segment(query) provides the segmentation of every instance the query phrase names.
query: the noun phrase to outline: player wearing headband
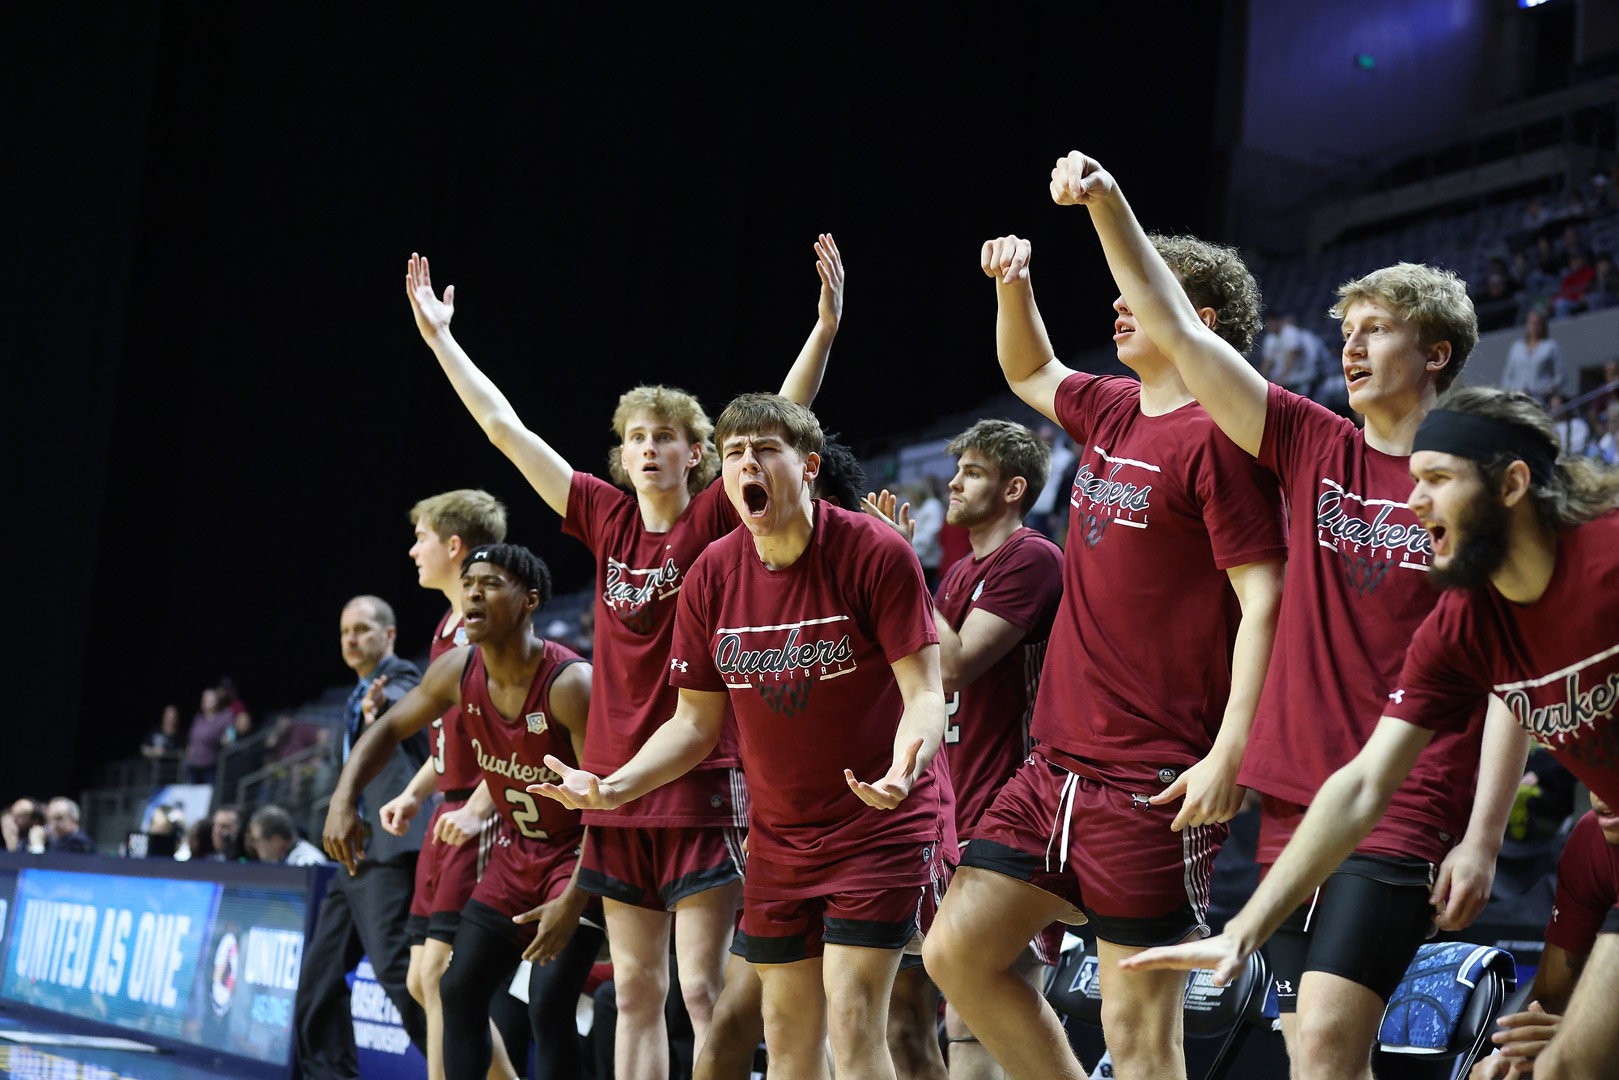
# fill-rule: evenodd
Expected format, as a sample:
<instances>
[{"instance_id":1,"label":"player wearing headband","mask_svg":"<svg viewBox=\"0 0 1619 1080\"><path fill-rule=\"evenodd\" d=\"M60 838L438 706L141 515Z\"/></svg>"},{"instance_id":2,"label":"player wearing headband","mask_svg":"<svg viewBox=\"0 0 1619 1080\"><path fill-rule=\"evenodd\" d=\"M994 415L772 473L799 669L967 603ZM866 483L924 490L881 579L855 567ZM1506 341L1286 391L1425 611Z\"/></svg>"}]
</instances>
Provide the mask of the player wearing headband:
<instances>
[{"instance_id":1,"label":"player wearing headband","mask_svg":"<svg viewBox=\"0 0 1619 1080\"><path fill-rule=\"evenodd\" d=\"M837 1076L893 1075L886 1039L887 1005L902 951L914 941L921 899L943 867L941 842L954 844L953 807L937 752L945 729L937 636L920 564L907 543L884 524L811 498L823 437L813 413L777 395L752 394L734 399L717 423L726 492L745 525L714 544L697 560L681 597L669 680L680 689L678 710L625 766L606 778L553 764L564 780L535 789L571 804L611 809L677 777L704 758L721 734L728 701L734 707L744 765L754 779L743 915L748 959L759 971L772 1076L824 1077L828 1036Z\"/></svg>"},{"instance_id":2,"label":"player wearing headband","mask_svg":"<svg viewBox=\"0 0 1619 1080\"><path fill-rule=\"evenodd\" d=\"M406 288L418 327L461 399L494 444L519 468L542 499L563 518L563 529L589 546L597 561L594 652L595 692L584 765L605 775L625 763L676 707L676 692L666 681L676 605L691 565L710 543L734 529L739 519L714 478L719 468L709 438L713 425L695 397L667 386L640 386L621 396L611 424L620 444L608 454L614 485L574 467L523 422L501 391L476 367L450 332L455 289L435 297L426 260L411 256ZM605 898L617 998L615 1069L618 1080L664 1080L669 1069L664 1007L668 992L671 923L683 996L700 1053L723 973L740 894L741 832L748 810L747 784L739 769L734 729L729 726L708 761L615 815L585 814L592 828L583 855L582 887ZM817 322L782 385L782 394L807 405L818 390L842 310L844 273L833 237L823 234L815 245L821 286Z\"/></svg>"},{"instance_id":3,"label":"player wearing headband","mask_svg":"<svg viewBox=\"0 0 1619 1080\"><path fill-rule=\"evenodd\" d=\"M1117 355L1141 380L1076 373L1054 357L1028 281L1029 243L1010 235L984 244L982 269L997 281L997 355L1009 384L1027 404L1063 426L1079 451L1064 562L1063 595L1049 640L1031 726L1036 748L979 819L925 949L927 969L967 1026L1009 1076L1083 1076L1050 1008L1015 968L1030 940L1053 920L1088 917L1103 957L1103 1030L1119 1075L1184 1076L1181 1031L1185 978L1123 977L1110 959L1205 932L1211 865L1242 799L1235 778L1271 648L1286 540L1275 482L1221 436L1121 298L1112 304ZM1235 251L1186 237L1162 240L1200 314L1246 350L1260 325L1258 287Z\"/></svg>"},{"instance_id":4,"label":"player wearing headband","mask_svg":"<svg viewBox=\"0 0 1619 1080\"><path fill-rule=\"evenodd\" d=\"M1228 980L1283 919L1379 821L1394 794L1438 733L1460 730L1488 695L1502 696L1514 717L1609 806L1619 805L1619 517L1619 475L1582 458L1559 457L1560 441L1540 405L1523 393L1471 388L1451 391L1423 421L1415 436L1409 502L1433 542L1433 574L1447 590L1417 631L1370 739L1358 755L1329 779L1269 876L1218 938L1143 954L1131 962L1137 967L1207 967ZM1608 1076L1619 1057L1619 916L1617 911L1605 921L1558 1034L1535 1063L1536 1076Z\"/></svg>"},{"instance_id":5,"label":"player wearing headband","mask_svg":"<svg viewBox=\"0 0 1619 1080\"><path fill-rule=\"evenodd\" d=\"M529 1011L541 1076L578 1076L580 1066L574 1006L603 938L600 929L579 922L594 898L577 887L578 849L584 828L577 813L527 794L526 784L551 776L545 760L576 761L583 746L591 691L590 668L568 649L535 636L532 618L551 596L551 581L545 564L526 549L509 543L479 546L464 558L460 579L469 647L457 647L433 662L421 683L377 720L356 744L334 791L323 836L327 852L352 871L362 853L354 796L401 739L421 730L453 708L505 828L462 911L453 941L453 954L441 980L444 1073L456 1079L485 1077L491 1063L489 1008L494 994L508 985L521 959L530 959Z\"/></svg>"},{"instance_id":6,"label":"player wearing headband","mask_svg":"<svg viewBox=\"0 0 1619 1080\"><path fill-rule=\"evenodd\" d=\"M380 822L387 831L402 836L426 799L436 790L443 796L428 822L428 838L417 864L408 928L411 941L407 987L426 1012L428 1073L430 1080L443 1080L443 1034L439 982L447 965L461 913L479 878L499 820L475 759L459 724L459 709L452 708L432 724L430 757L406 789L380 809ZM486 491L465 489L441 493L419 501L409 512L415 538L410 550L421 587L440 590L450 605L436 627L430 645L430 661L468 642L462 621L461 562L473 547L502 542L506 532L506 508ZM491 1026L495 1062L491 1074L504 1078L514 1074L497 1029Z\"/></svg>"},{"instance_id":7,"label":"player wearing headband","mask_svg":"<svg viewBox=\"0 0 1619 1080\"><path fill-rule=\"evenodd\" d=\"M1076 152L1058 162L1050 183L1055 202L1086 205L1127 305L1225 434L1278 478L1290 510L1289 564L1275 651L1238 780L1263 794L1258 859L1263 868L1275 860L1325 780L1363 747L1414 631L1439 598L1428 580L1432 556L1427 535L1406 502L1412 436L1437 396L1457 376L1477 339L1477 321L1464 284L1449 273L1403 262L1342 286L1334 314L1342 319L1344 371L1351 407L1365 416L1364 431L1322 406L1267 382L1202 320L1136 220L1115 180L1093 160ZM1498 704L1485 731L1483 702L1472 722L1435 740L1392 800L1389 811L1310 903L1293 912L1269 949L1290 1057L1297 1077L1343 1076L1347 1061L1364 1077L1384 1005L1434 921L1449 930L1470 924L1488 899L1495 861L1527 752L1527 742Z\"/></svg>"}]
</instances>

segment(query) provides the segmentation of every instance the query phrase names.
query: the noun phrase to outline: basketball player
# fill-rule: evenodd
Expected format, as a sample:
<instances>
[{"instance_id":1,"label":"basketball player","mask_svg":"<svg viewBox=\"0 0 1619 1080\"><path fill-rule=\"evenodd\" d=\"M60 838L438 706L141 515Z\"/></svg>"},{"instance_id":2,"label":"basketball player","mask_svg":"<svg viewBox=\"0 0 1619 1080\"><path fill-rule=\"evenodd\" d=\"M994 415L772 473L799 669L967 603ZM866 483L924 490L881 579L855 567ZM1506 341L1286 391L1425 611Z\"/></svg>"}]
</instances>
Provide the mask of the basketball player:
<instances>
[{"instance_id":1,"label":"basketball player","mask_svg":"<svg viewBox=\"0 0 1619 1080\"><path fill-rule=\"evenodd\" d=\"M736 527L736 515L719 486L709 484L718 470L709 439L713 424L694 397L666 386L641 386L621 396L612 424L621 444L608 456L616 487L574 467L523 423L505 397L472 362L451 334L453 285L440 301L433 292L427 260L411 257L406 288L420 331L471 414L562 520L564 530L589 545L597 560L594 717L583 763L603 775L620 767L674 710L676 696L666 674L676 600L694 560L708 544ZM694 1053L700 1053L719 990L740 892L740 829L747 816L747 786L738 768L734 733L725 735L703 766L614 816L585 815L591 829L582 858L581 886L605 898L618 1008L614 1067L619 1080L666 1080L669 1066L665 1008L671 922L683 996L694 1029ZM817 322L782 386L784 395L807 404L817 392L842 310L844 274L833 237L824 234L815 245L821 286Z\"/></svg>"},{"instance_id":2,"label":"basketball player","mask_svg":"<svg viewBox=\"0 0 1619 1080\"><path fill-rule=\"evenodd\" d=\"M375 722L354 749L335 789L323 837L328 853L351 869L362 855L354 794L400 739L424 728L453 708L505 827L461 914L449 964L441 979L444 1073L451 1080L483 1078L491 1066L489 1009L493 994L507 986L521 959L536 960L531 970L529 1008L541 1076L576 1076L581 1066L573 1009L603 937L599 929L579 923L592 897L577 887L577 855L584 828L577 813L527 794L524 785L548 774L544 760L576 761L583 746L591 691L589 666L569 650L535 636L531 619L551 596L546 565L525 548L508 544L481 545L465 557L460 581L468 646L455 648L434 661L420 684Z\"/></svg>"},{"instance_id":3,"label":"basketball player","mask_svg":"<svg viewBox=\"0 0 1619 1080\"><path fill-rule=\"evenodd\" d=\"M827 1041L838 1077L894 1077L885 1035L888 1002L900 956L918 931L919 903L942 867L940 844L953 830L953 807L933 769L945 724L936 632L920 565L906 541L870 517L811 499L823 434L812 412L778 395L740 396L721 414L715 434L723 455L725 492L745 525L712 545L695 563L681 598L669 679L680 689L678 710L627 764L606 778L552 762L563 781L534 789L571 805L613 808L671 781L704 759L720 737L728 699L736 714L744 765L755 778L743 913L748 961L759 971L771 1074L789 1080L827 1077Z\"/></svg>"},{"instance_id":4,"label":"basketball player","mask_svg":"<svg viewBox=\"0 0 1619 1080\"><path fill-rule=\"evenodd\" d=\"M1181 1030L1184 977L1120 978L1112 961L1142 948L1204 934L1211 865L1242 799L1236 777L1271 647L1285 546L1277 485L1220 434L1121 298L1114 301L1117 354L1141 381L1076 373L1054 358L1027 281L1028 242L1008 236L984 244L982 269L998 283L997 351L1008 384L1030 406L1063 426L1081 452L1072 494L1062 602L1052 631L1032 721L1035 751L980 817L925 950L927 969L968 1027L1009 1076L1084 1076L1051 1010L1015 967L1031 939L1053 921L1089 918L1103 959L1103 1027L1119 1075L1184 1077ZM1259 325L1259 289L1234 251L1188 238L1160 239L1200 317L1246 350Z\"/></svg>"},{"instance_id":5,"label":"basketball player","mask_svg":"<svg viewBox=\"0 0 1619 1080\"><path fill-rule=\"evenodd\" d=\"M1412 634L1439 597L1429 584L1430 545L1406 499L1411 438L1438 393L1455 378L1478 337L1473 306L1456 276L1413 264L1391 266L1343 287L1335 312L1343 319L1343 361L1351 407L1366 417L1364 431L1324 407L1263 380L1238 351L1206 327L1141 229L1112 178L1095 161L1075 152L1057 163L1050 189L1058 204L1086 204L1125 301L1226 435L1278 477L1291 511L1290 564L1277 647L1239 781L1262 792L1259 863L1273 863L1322 783L1364 745ZM1330 881L1314 903L1297 911L1270 946L1285 1037L1297 1077L1342 1076L1349 1061L1366 1077L1383 1008L1437 916L1445 930L1470 924L1489 896L1495 861L1527 753L1527 742L1503 709L1497 709L1479 774L1482 709L1475 722L1434 742L1375 830Z\"/></svg>"},{"instance_id":6,"label":"basketball player","mask_svg":"<svg viewBox=\"0 0 1619 1080\"><path fill-rule=\"evenodd\" d=\"M449 959L461 912L477 882L483 857L482 844L465 842L499 819L487 788L477 792L482 776L468 743L457 726L458 710L451 709L433 723L430 735L432 755L405 790L381 809L381 823L388 831L402 836L424 801L435 789L444 796L428 823L428 840L418 861L408 929L411 936L410 965L407 983L413 997L425 1007L428 1035L428 1074L431 1080L443 1080L442 1022L438 985ZM460 564L472 547L501 542L506 532L506 507L482 490L460 489L421 499L410 512L415 538L409 553L417 567L419 585L442 592L450 606L437 625L430 646L430 661L467 642L461 611ZM493 1024L494 1063L490 1075L498 1080L516 1076Z\"/></svg>"},{"instance_id":7,"label":"basketball player","mask_svg":"<svg viewBox=\"0 0 1619 1080\"><path fill-rule=\"evenodd\" d=\"M968 837L982 812L1029 755L1029 724L1048 637L1062 596L1062 549L1022 522L1049 477L1050 447L1025 425L985 418L956 437L945 450L957 458L957 470L950 483L946 522L969 530L973 553L947 569L935 596L935 617L941 645L941 666L947 710L945 742L949 749L958 836ZM937 1054L936 1021L937 993L923 969L902 966L891 1007L891 1040L897 1060L923 1061ZM1000 1077L1001 1071L947 1002L946 1025L950 1049L949 1074L957 1080ZM1016 971L1032 985L1039 985L1042 965L1055 964L1061 941L1061 923L1043 930L1017 958ZM867 510L893 519L892 497L887 492L867 502ZM894 1015L904 1016L906 1023L896 1040Z\"/></svg>"},{"instance_id":8,"label":"basketball player","mask_svg":"<svg viewBox=\"0 0 1619 1080\"><path fill-rule=\"evenodd\" d=\"M1451 390L1423 420L1414 437L1409 504L1432 541L1432 574L1446 591L1416 632L1372 736L1358 755L1328 779L1297 832L1251 900L1216 939L1143 954L1130 962L1142 968L1206 966L1226 981L1375 826L1437 732L1461 730L1489 694L1501 695L1514 716L1609 807L1619 800L1619 513L1619 475L1582 458L1559 457L1561 443L1539 404L1523 393L1471 388ZM1608 1076L1619 1057L1619 910L1604 921L1556 1037L1535 1062L1536 1077Z\"/></svg>"}]
</instances>

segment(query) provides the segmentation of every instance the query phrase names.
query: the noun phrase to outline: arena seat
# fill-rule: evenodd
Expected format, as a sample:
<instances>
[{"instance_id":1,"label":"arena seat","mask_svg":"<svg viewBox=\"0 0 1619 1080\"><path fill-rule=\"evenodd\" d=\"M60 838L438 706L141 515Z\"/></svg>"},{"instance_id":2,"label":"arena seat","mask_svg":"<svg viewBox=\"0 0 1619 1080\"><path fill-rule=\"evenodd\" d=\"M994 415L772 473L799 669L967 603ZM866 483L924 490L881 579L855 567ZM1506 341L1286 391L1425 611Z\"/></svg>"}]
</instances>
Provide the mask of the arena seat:
<instances>
[{"instance_id":1,"label":"arena seat","mask_svg":"<svg viewBox=\"0 0 1619 1080\"><path fill-rule=\"evenodd\" d=\"M1475 1062L1493 1048L1490 1039L1494 1021L1517 982L1513 955L1500 949L1463 942L1424 943L1389 1002L1379 1033L1379 1043L1373 1055L1373 1073L1387 1080L1456 1080L1465 1077Z\"/></svg>"}]
</instances>

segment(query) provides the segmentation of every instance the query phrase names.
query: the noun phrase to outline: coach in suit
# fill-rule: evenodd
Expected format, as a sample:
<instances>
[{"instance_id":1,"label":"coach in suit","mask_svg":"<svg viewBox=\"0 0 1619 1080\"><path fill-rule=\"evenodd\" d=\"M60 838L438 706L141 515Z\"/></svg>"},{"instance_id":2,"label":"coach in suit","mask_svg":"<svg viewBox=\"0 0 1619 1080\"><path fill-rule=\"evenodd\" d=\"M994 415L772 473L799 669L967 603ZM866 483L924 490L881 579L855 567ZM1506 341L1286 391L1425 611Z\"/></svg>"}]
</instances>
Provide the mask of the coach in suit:
<instances>
[{"instance_id":1,"label":"coach in suit","mask_svg":"<svg viewBox=\"0 0 1619 1080\"><path fill-rule=\"evenodd\" d=\"M296 1003L297 1042L303 1073L310 1080L351 1080L359 1075L345 975L367 954L378 981L400 1013L410 1040L425 1052L425 1015L406 989L410 942L405 928L412 897L415 869L429 815L418 815L407 833L396 837L380 828L379 809L408 784L430 754L426 730L402 742L384 769L362 794L360 812L366 826L364 857L353 877L339 871L324 897L312 940L306 943ZM348 702L342 753L344 760L366 726L420 682L421 673L415 665L394 655L397 626L391 606L376 596L356 596L344 606L341 623L343 658L359 679Z\"/></svg>"}]
</instances>

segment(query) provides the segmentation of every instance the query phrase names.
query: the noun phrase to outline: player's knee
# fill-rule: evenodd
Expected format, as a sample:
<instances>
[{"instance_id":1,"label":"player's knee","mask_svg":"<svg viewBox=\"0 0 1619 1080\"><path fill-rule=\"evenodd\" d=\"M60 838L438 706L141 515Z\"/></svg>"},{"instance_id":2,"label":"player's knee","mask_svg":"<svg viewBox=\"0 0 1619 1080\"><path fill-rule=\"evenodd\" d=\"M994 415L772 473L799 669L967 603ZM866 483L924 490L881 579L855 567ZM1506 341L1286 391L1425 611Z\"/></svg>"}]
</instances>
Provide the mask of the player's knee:
<instances>
[{"instance_id":1,"label":"player's knee","mask_svg":"<svg viewBox=\"0 0 1619 1080\"><path fill-rule=\"evenodd\" d=\"M712 1020L723 986L723 977L717 980L706 976L689 976L683 971L680 978L681 994L688 1013L694 1022L707 1023Z\"/></svg>"},{"instance_id":2,"label":"player's knee","mask_svg":"<svg viewBox=\"0 0 1619 1080\"><path fill-rule=\"evenodd\" d=\"M974 980L979 977L974 971L972 942L962 935L952 921L941 916L929 931L923 943L923 958L925 970L947 998L957 998L964 995L971 996Z\"/></svg>"},{"instance_id":3,"label":"player's knee","mask_svg":"<svg viewBox=\"0 0 1619 1080\"><path fill-rule=\"evenodd\" d=\"M836 995L836 1000L829 998L827 1002L828 1032L835 1051L861 1045L873 1041L886 1041L887 1025L885 1018L886 1002L879 1001L869 994L852 991Z\"/></svg>"},{"instance_id":4,"label":"player's knee","mask_svg":"<svg viewBox=\"0 0 1619 1080\"><path fill-rule=\"evenodd\" d=\"M1326 1009L1297 1014L1291 1075L1298 1080L1315 1080L1319 1078L1345 1075L1354 1062L1363 1070L1369 1066L1371 1046L1362 1042L1349 1025L1336 1022Z\"/></svg>"},{"instance_id":5,"label":"player's knee","mask_svg":"<svg viewBox=\"0 0 1619 1080\"><path fill-rule=\"evenodd\" d=\"M915 1009L891 1003L887 1028L887 1041L898 1072L903 1076L923 1075L927 1071L925 1067L933 1055L937 1048L937 1030L932 1020Z\"/></svg>"},{"instance_id":6,"label":"player's knee","mask_svg":"<svg viewBox=\"0 0 1619 1080\"><path fill-rule=\"evenodd\" d=\"M621 964L614 962L614 991L619 1014L643 1022L649 1018L662 1016L668 994L669 984L667 971L660 972L638 964Z\"/></svg>"},{"instance_id":7,"label":"player's knee","mask_svg":"<svg viewBox=\"0 0 1619 1080\"><path fill-rule=\"evenodd\" d=\"M426 991L422 976L421 965L414 962L408 969L406 979L406 988L412 999L425 1008L427 1004Z\"/></svg>"},{"instance_id":8,"label":"player's knee","mask_svg":"<svg viewBox=\"0 0 1619 1080\"><path fill-rule=\"evenodd\" d=\"M1162 1010L1141 1007L1143 1003L1110 999L1104 995L1101 1007L1101 1016L1106 1042L1113 1059L1134 1064L1148 1062L1181 1060L1183 1054L1180 1024L1161 1014Z\"/></svg>"}]
</instances>

